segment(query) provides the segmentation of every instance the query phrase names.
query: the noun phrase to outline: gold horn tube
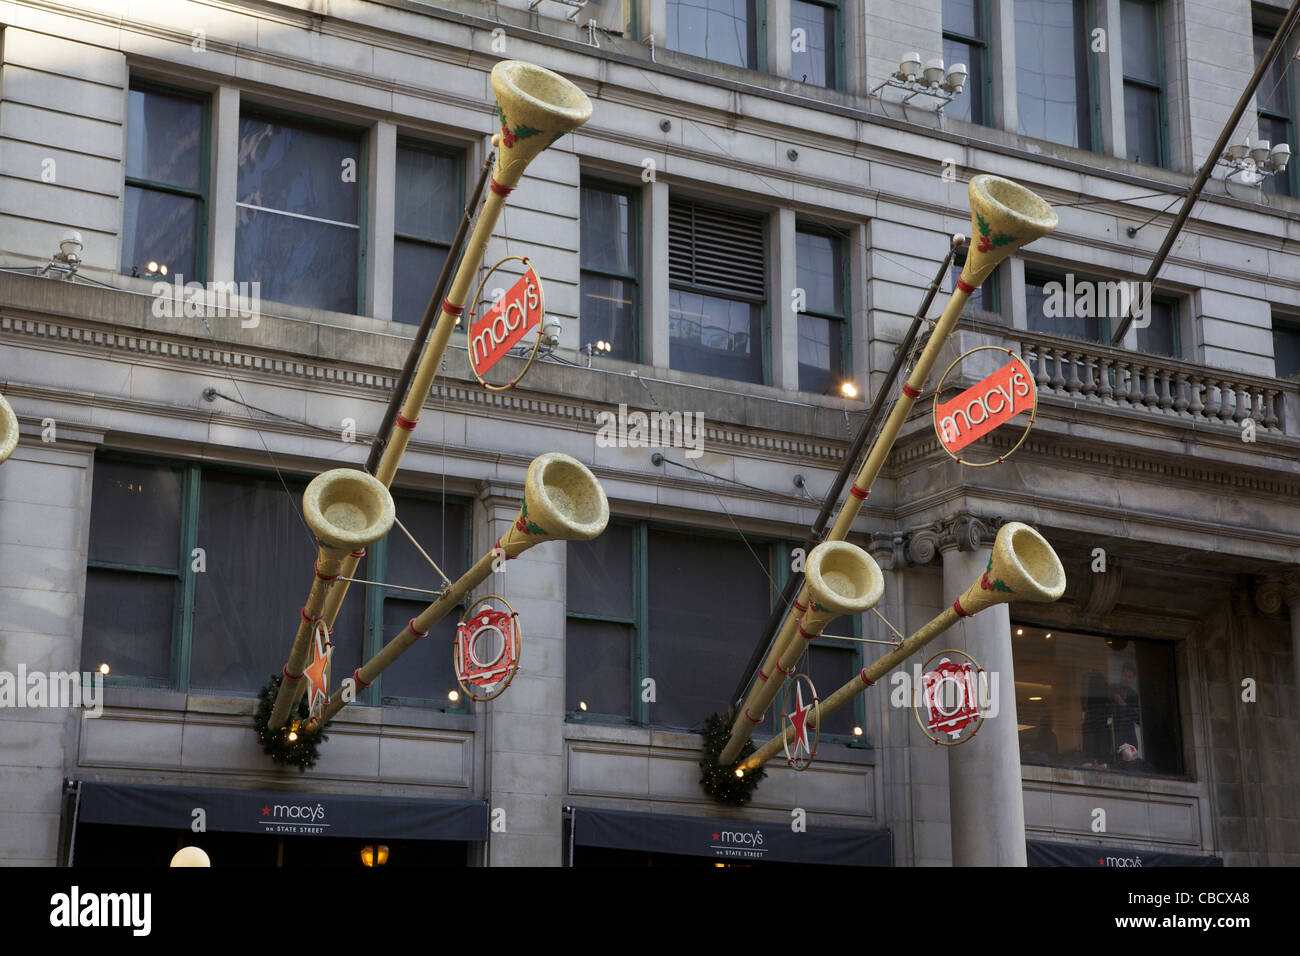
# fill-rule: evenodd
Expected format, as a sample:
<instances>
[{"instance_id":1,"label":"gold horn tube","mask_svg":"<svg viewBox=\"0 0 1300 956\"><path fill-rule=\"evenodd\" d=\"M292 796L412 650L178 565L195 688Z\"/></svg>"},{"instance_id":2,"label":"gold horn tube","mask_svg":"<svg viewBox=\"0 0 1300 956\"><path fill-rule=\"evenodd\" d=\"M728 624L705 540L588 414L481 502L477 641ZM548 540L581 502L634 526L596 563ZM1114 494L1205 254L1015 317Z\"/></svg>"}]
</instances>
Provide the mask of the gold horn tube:
<instances>
[{"instance_id":1,"label":"gold horn tube","mask_svg":"<svg viewBox=\"0 0 1300 956\"><path fill-rule=\"evenodd\" d=\"M1031 191L1011 181L983 173L972 177L967 187L971 211L972 235L979 237L970 247L956 287L858 474L826 540L844 540L928 378L969 297L997 265L1022 246L1055 230L1059 217L1046 202ZM755 726L745 718L743 709L734 719L729 741L719 756L719 766L728 767L735 761ZM769 674L794 641L798 617L788 612L782 628L769 651L761 670ZM809 598L806 584L796 601L796 607L807 604Z\"/></svg>"},{"instance_id":2,"label":"gold horn tube","mask_svg":"<svg viewBox=\"0 0 1300 956\"><path fill-rule=\"evenodd\" d=\"M492 139L498 152L490 187L435 325L405 397L395 426L374 473L385 486L391 486L452 334L464 310L471 286L508 195L517 185L530 161L548 146L589 119L593 108L587 96L574 84L552 71L521 61L502 61L492 68L491 83L496 100L500 131ZM329 593L322 619L332 627L347 592L346 580ZM347 557L342 567L342 577L353 578L360 555Z\"/></svg>"},{"instance_id":3,"label":"gold horn tube","mask_svg":"<svg viewBox=\"0 0 1300 956\"><path fill-rule=\"evenodd\" d=\"M19 428L17 418L12 408L4 397L0 394L0 464L8 459L16 448L19 436Z\"/></svg>"},{"instance_id":4,"label":"gold horn tube","mask_svg":"<svg viewBox=\"0 0 1300 956\"><path fill-rule=\"evenodd\" d=\"M861 613L873 608L883 594L883 576L875 560L858 546L842 541L829 541L816 545L809 554L805 567L809 603L803 606L796 624L796 632L802 640L792 641L775 665L782 679L770 679L775 675L760 671L740 713L754 727L763 720L766 710L781 688L784 678L792 674L796 663L811 641L820 635L829 622L840 616Z\"/></svg>"},{"instance_id":5,"label":"gold horn tube","mask_svg":"<svg viewBox=\"0 0 1300 956\"><path fill-rule=\"evenodd\" d=\"M510 559L539 543L552 540L589 540L603 533L609 518L608 502L602 487L588 468L572 457L559 453L547 453L533 460L526 473L523 504L513 524L480 559L373 657L353 673L357 688L367 686L407 649L457 606L470 592L487 578L500 554ZM332 697L323 714L321 726L336 715L352 695L345 695L341 690Z\"/></svg>"},{"instance_id":6,"label":"gold horn tube","mask_svg":"<svg viewBox=\"0 0 1300 956\"><path fill-rule=\"evenodd\" d=\"M820 719L824 719L962 618L968 617L996 604L1018 601L1045 603L1056 601L1064 592L1066 580L1062 564L1047 540L1033 528L1020 522L1010 522L998 531L987 569L954 603L820 703ZM760 766L782 749L784 738L794 736L788 727L784 734L779 734L761 747L743 763L741 770L750 771Z\"/></svg>"},{"instance_id":7,"label":"gold horn tube","mask_svg":"<svg viewBox=\"0 0 1300 956\"><path fill-rule=\"evenodd\" d=\"M283 726L301 692L303 674L314 630L321 619L328 593L340 583L337 579L344 563L351 553L362 550L388 533L395 521L395 508L389 491L381 482L363 471L341 468L324 472L313 479L303 494L303 516L317 539L319 549L315 565L315 575L308 599L301 611L299 624L288 660L282 670L282 679L267 726L276 730Z\"/></svg>"}]
</instances>

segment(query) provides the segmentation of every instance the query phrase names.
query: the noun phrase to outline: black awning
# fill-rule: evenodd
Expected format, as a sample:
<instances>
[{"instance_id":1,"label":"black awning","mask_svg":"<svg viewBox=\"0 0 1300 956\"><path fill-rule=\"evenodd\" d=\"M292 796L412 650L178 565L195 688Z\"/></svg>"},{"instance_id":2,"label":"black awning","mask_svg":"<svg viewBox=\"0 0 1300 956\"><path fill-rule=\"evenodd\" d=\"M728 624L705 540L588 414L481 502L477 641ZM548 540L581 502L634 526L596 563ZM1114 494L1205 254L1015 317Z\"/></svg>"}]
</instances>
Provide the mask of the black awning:
<instances>
[{"instance_id":1,"label":"black awning","mask_svg":"<svg viewBox=\"0 0 1300 956\"><path fill-rule=\"evenodd\" d=\"M246 790L82 782L78 818L80 822L190 830L201 808L206 830L277 834L428 840L485 841L488 835L488 807L483 800L441 800L344 794Z\"/></svg>"},{"instance_id":2,"label":"black awning","mask_svg":"<svg viewBox=\"0 0 1300 956\"><path fill-rule=\"evenodd\" d=\"M810 824L804 832L793 832L790 822L757 822L575 807L572 821L574 843L585 846L707 857L719 860L765 861L862 866L892 866L892 839L888 830L831 828Z\"/></svg>"},{"instance_id":3,"label":"black awning","mask_svg":"<svg viewBox=\"0 0 1300 956\"><path fill-rule=\"evenodd\" d=\"M1222 858L1216 856L1177 854L1127 847L1103 846L1026 840L1028 867L1204 867L1223 866Z\"/></svg>"}]
</instances>

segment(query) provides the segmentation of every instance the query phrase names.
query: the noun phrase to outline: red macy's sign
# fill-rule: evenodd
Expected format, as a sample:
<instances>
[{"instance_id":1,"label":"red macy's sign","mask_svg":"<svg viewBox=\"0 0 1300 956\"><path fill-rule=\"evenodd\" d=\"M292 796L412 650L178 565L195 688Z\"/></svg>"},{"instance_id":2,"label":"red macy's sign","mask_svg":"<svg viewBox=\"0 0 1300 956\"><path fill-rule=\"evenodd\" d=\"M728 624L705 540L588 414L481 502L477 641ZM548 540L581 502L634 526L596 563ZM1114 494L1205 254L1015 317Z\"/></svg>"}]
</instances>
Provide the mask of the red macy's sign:
<instances>
[{"instance_id":1,"label":"red macy's sign","mask_svg":"<svg viewBox=\"0 0 1300 956\"><path fill-rule=\"evenodd\" d=\"M471 363L481 376L491 369L508 351L541 322L543 311L539 280L531 265L505 295L488 310L486 314L472 325L469 337Z\"/></svg>"},{"instance_id":2,"label":"red macy's sign","mask_svg":"<svg viewBox=\"0 0 1300 956\"><path fill-rule=\"evenodd\" d=\"M955 452L1010 420L1021 412L1032 409L1034 400L1034 386L1027 368L1016 358L996 371L976 385L962 392L952 400L939 405L936 415L939 438L950 451Z\"/></svg>"}]
</instances>

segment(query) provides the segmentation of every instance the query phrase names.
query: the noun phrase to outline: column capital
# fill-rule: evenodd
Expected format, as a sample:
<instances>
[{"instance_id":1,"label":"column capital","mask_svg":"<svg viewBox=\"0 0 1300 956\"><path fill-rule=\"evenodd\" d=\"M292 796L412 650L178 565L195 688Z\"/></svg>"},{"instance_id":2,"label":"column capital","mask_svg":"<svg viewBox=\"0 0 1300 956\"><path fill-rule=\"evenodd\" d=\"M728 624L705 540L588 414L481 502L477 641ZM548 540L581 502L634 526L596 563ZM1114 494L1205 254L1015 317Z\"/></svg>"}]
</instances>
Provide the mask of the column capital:
<instances>
[{"instance_id":1,"label":"column capital","mask_svg":"<svg viewBox=\"0 0 1300 956\"><path fill-rule=\"evenodd\" d=\"M967 512L960 512L952 516L941 519L909 532L906 549L908 560L915 565L925 565L933 562L939 553L951 550L974 551L991 546L998 530L1005 522L1003 518L977 516Z\"/></svg>"},{"instance_id":2,"label":"column capital","mask_svg":"<svg viewBox=\"0 0 1300 956\"><path fill-rule=\"evenodd\" d=\"M1300 567L1268 573L1257 580L1254 596L1256 605L1260 611L1266 614L1274 614L1280 612L1284 603L1294 611L1300 600Z\"/></svg>"},{"instance_id":3,"label":"column capital","mask_svg":"<svg viewBox=\"0 0 1300 956\"><path fill-rule=\"evenodd\" d=\"M901 532L878 532L872 534L867 550L882 571L889 571L901 568L905 565L906 557L906 538Z\"/></svg>"}]
</instances>

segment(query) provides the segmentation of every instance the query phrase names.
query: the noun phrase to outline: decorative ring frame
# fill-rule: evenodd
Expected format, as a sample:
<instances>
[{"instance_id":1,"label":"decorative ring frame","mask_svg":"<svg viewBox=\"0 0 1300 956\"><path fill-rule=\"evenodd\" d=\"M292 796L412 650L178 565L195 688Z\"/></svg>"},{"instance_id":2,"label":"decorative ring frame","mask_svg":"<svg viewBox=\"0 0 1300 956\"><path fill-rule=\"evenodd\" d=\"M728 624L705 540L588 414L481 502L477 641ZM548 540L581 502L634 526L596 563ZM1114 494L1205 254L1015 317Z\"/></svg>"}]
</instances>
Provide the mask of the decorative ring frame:
<instances>
[{"instance_id":1,"label":"decorative ring frame","mask_svg":"<svg viewBox=\"0 0 1300 956\"><path fill-rule=\"evenodd\" d=\"M489 594L470 605L458 625L457 639L453 646L453 669L456 674L458 685L469 698L476 701L490 701L501 695L509 686L518 671L522 651L523 635L518 613L502 595ZM506 608L513 633L514 654L508 665L507 673L494 684L495 689L489 694L479 694L470 689L461 673L460 649L461 645L460 628L473 618L480 607L493 600L500 601ZM474 651L475 634L468 639L466 651L477 666L489 666L502 660L510 649L512 641L510 636L502 634L502 649L494 660L487 662L480 661Z\"/></svg>"},{"instance_id":2,"label":"decorative ring frame","mask_svg":"<svg viewBox=\"0 0 1300 956\"><path fill-rule=\"evenodd\" d=\"M943 746L959 746L973 739L981 728L985 718L985 714L981 711L974 728L969 735L960 740L952 741L947 741L932 735L921 719L915 695L919 691L914 689L913 705L912 709L919 728L934 743ZM921 672L923 676L928 673L931 663L937 658L946 654L954 654L961 655L975 665L977 680L977 694L983 689L978 679L985 674L984 668L972 657L965 652L950 648L935 653L922 664Z\"/></svg>"},{"instance_id":3,"label":"decorative ring frame","mask_svg":"<svg viewBox=\"0 0 1300 956\"><path fill-rule=\"evenodd\" d=\"M821 714L820 701L811 678L806 673L799 673L792 676L785 686L782 699L781 720L781 734L788 766L800 772L810 767L819 747ZM785 729L788 719L790 696L801 680L805 682L812 695L813 703L813 712L811 716L816 719L811 753L801 760L791 755L789 740L785 738ZM796 755L798 750L796 745Z\"/></svg>"},{"instance_id":4,"label":"decorative ring frame","mask_svg":"<svg viewBox=\"0 0 1300 956\"><path fill-rule=\"evenodd\" d=\"M540 277L532 265L529 257L517 255L509 255L496 262L483 277L476 290L468 315L466 331L468 335L475 319L482 292L489 279L508 261L520 260L535 277L538 294L540 315L537 327L537 336L524 368L511 381L504 385L497 385L487 382L479 372L473 359L472 350L469 354L469 364L473 373L480 384L487 389L493 391L504 391L513 388L525 375L535 359L541 343L546 318L544 292Z\"/></svg>"},{"instance_id":5,"label":"decorative ring frame","mask_svg":"<svg viewBox=\"0 0 1300 956\"><path fill-rule=\"evenodd\" d=\"M1015 453L1024 442L1036 420L1037 410L1038 390L1033 373L1023 358L1012 349L1001 346L990 346L986 345L973 348L961 354L950 364L941 377L934 391L934 399L932 403L932 420L935 433L938 438L941 449L958 464L970 467L988 467L1002 463ZM967 357L980 350L991 350L1007 354L1024 368L1032 390L1033 402L1030 408L1030 417L1020 438L1006 453L990 461L976 462L966 460L949 450L943 440L938 423L937 413L940 402L939 396L947 377L957 365Z\"/></svg>"}]
</instances>

